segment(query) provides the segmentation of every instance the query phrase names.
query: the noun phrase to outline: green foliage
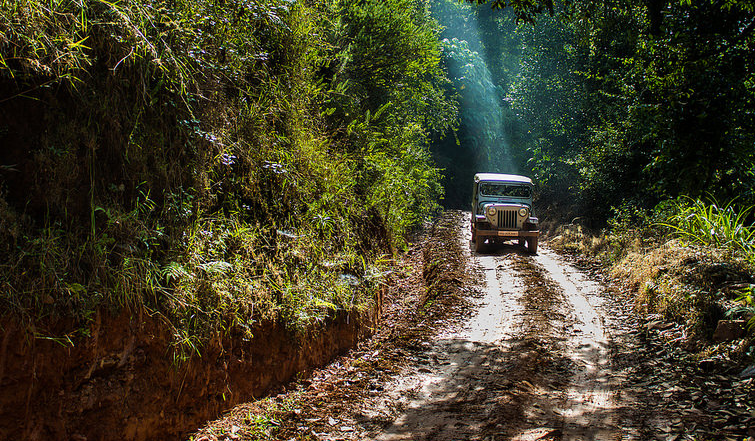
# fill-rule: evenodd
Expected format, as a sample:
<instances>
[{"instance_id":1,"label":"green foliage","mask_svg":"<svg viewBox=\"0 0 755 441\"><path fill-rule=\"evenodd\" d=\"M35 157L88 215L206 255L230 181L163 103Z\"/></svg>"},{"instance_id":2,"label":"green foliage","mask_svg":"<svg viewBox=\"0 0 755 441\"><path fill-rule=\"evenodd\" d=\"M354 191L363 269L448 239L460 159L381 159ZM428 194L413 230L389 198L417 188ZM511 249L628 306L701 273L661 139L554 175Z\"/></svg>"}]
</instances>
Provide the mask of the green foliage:
<instances>
[{"instance_id":1,"label":"green foliage","mask_svg":"<svg viewBox=\"0 0 755 441\"><path fill-rule=\"evenodd\" d=\"M490 8L495 9L502 9L507 7L511 7L516 15L517 21L532 23L540 15L546 12L553 16L554 10L554 2L551 0L518 0L514 1L498 0L466 0L467 2L479 5L485 5L490 4Z\"/></svg>"},{"instance_id":2,"label":"green foliage","mask_svg":"<svg viewBox=\"0 0 755 441\"><path fill-rule=\"evenodd\" d=\"M7 148L0 155L1 300L13 313L32 323L45 317L74 317L82 330L97 309L146 308L164 314L173 325L177 360L195 354L209 335L234 328L249 331L258 320L282 320L294 331L317 325L336 310L361 310L369 305L380 272L377 257L404 244L404 236L435 210L442 191L427 149L428 140L454 126L457 110L447 91L437 27L422 2L405 0L355 2L318 1L305 4L285 1L224 0L25 1L0 3L0 104L10 106L20 117L0 119L0 137Z\"/></svg>"},{"instance_id":3,"label":"green foliage","mask_svg":"<svg viewBox=\"0 0 755 441\"><path fill-rule=\"evenodd\" d=\"M461 118L462 131L471 132L476 136L466 136L462 138L465 146L473 151L478 157L479 162L488 166L494 162L493 157L503 152L503 141L501 133L501 111L496 89L493 83L485 62L478 53L470 50L466 42L454 38L443 40L447 63L450 71L454 72L455 78L463 103Z\"/></svg>"},{"instance_id":4,"label":"green foliage","mask_svg":"<svg viewBox=\"0 0 755 441\"><path fill-rule=\"evenodd\" d=\"M366 206L384 221L393 245L402 247L404 235L437 207L436 201L441 195L438 172L431 164L427 146L431 136L443 133L453 127L456 117L456 104L447 98L445 90L448 82L440 66L441 50L435 25L423 3L410 0L394 0L338 3L341 19L335 30L339 40L349 41L334 56L341 64L329 67L328 74L332 73L329 105L335 106L330 118L339 117L349 121L344 142L348 151L358 151L362 158L357 165L358 175L358 190L365 195Z\"/></svg>"},{"instance_id":5,"label":"green foliage","mask_svg":"<svg viewBox=\"0 0 755 441\"><path fill-rule=\"evenodd\" d=\"M747 322L747 326L751 334L755 334L755 298L753 295L755 286L751 284L737 292L737 296L735 301L741 304L741 306L730 311L733 314L739 313L750 317Z\"/></svg>"},{"instance_id":6,"label":"green foliage","mask_svg":"<svg viewBox=\"0 0 755 441\"><path fill-rule=\"evenodd\" d=\"M740 308L733 309L733 313L744 313L750 316L747 324L750 332L755 334L755 285L750 284L736 292L736 297L735 301L741 304Z\"/></svg>"},{"instance_id":7,"label":"green foliage","mask_svg":"<svg viewBox=\"0 0 755 441\"><path fill-rule=\"evenodd\" d=\"M522 28L525 36L521 73L509 91L515 109L529 127L530 135L519 141L533 150L531 166L543 186L546 202L574 215L586 215L600 223L611 217L610 207L623 200L648 210L663 199L686 195L696 198L708 193L723 200L739 196L744 204L753 204L753 141L755 122L752 112L753 11L746 2L683 2L636 4L610 4L603 2L575 2L561 8L556 19L544 18L534 27Z\"/></svg>"},{"instance_id":8,"label":"green foliage","mask_svg":"<svg viewBox=\"0 0 755 441\"><path fill-rule=\"evenodd\" d=\"M469 5L448 0L435 0L430 4L433 15L444 28L442 35L444 62L456 90L460 116L458 130L451 136L434 140L432 148L435 160L444 170L444 185L447 196L445 204L450 207L467 208L471 197L471 184L474 173L483 171L511 173L520 172L523 158L509 148L511 138L515 136L517 125L504 98L512 72L518 68L517 54L519 45L515 29L513 12L497 15L489 8L476 8Z\"/></svg>"},{"instance_id":9,"label":"green foliage","mask_svg":"<svg viewBox=\"0 0 755 441\"><path fill-rule=\"evenodd\" d=\"M402 238L430 214L440 209L436 202L442 191L439 185L440 178L438 170L428 165L429 161L427 152L421 149L414 149L410 146L400 158L393 158L383 153L368 154L365 159L365 173L374 176L374 183L367 196L368 207L375 209L392 229L393 236L398 240L392 245L404 248L405 243ZM414 191L406 191L409 187Z\"/></svg>"},{"instance_id":10,"label":"green foliage","mask_svg":"<svg viewBox=\"0 0 755 441\"><path fill-rule=\"evenodd\" d=\"M752 207L737 209L733 200L723 205L718 204L715 200L709 203L698 199L693 199L686 197L674 202L674 212L663 225L671 228L675 234L688 242L706 246L725 248L744 254L751 262L755 262L755 231L752 225L746 225L745 221L752 211Z\"/></svg>"}]
</instances>

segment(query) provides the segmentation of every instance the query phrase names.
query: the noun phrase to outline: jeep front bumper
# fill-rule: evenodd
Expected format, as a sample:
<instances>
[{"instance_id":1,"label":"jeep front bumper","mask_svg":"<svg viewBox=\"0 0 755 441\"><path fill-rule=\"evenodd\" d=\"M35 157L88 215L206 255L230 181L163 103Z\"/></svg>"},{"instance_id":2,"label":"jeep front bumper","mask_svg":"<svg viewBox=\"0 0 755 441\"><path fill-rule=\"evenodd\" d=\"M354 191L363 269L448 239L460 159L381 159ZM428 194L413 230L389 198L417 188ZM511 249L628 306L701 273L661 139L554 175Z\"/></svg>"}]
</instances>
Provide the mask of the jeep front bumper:
<instances>
[{"instance_id":1,"label":"jeep front bumper","mask_svg":"<svg viewBox=\"0 0 755 441\"><path fill-rule=\"evenodd\" d=\"M479 228L475 230L476 237L481 238L495 237L500 238L516 238L539 237L539 230L509 230L487 229L481 229Z\"/></svg>"}]
</instances>

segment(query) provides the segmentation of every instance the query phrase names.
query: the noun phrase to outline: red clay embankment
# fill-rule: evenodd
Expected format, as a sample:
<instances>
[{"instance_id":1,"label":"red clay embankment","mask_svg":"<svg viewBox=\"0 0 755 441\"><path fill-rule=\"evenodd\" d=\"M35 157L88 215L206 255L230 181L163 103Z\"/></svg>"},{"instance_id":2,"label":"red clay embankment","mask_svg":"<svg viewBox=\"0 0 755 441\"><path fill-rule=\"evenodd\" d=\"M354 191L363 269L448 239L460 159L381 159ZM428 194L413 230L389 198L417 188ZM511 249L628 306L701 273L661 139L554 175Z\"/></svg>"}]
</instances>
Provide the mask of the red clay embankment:
<instances>
[{"instance_id":1,"label":"red clay embankment","mask_svg":"<svg viewBox=\"0 0 755 441\"><path fill-rule=\"evenodd\" d=\"M98 314L89 327L90 336L72 346L37 337L12 319L3 318L0 324L0 439L47 440L121 440L178 439L236 404L264 394L273 387L285 383L298 373L323 365L367 335L378 318L381 302L379 294L374 311L363 314L340 312L320 326L296 337L276 323L261 323L254 328L251 340L240 333L213 338L196 356L177 366L173 359L171 327L158 317L138 312L124 312L117 316Z\"/></svg>"}]
</instances>

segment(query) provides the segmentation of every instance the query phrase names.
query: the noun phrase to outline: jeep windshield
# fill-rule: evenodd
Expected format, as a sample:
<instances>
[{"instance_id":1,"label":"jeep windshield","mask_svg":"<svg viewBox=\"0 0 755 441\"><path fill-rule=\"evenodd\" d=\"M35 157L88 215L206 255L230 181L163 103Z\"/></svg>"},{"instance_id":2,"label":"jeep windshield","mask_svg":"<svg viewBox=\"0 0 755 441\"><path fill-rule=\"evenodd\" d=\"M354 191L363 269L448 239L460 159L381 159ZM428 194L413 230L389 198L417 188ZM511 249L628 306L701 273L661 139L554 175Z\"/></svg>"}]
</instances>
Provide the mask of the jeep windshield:
<instances>
[{"instance_id":1,"label":"jeep windshield","mask_svg":"<svg viewBox=\"0 0 755 441\"><path fill-rule=\"evenodd\" d=\"M487 182L485 183L480 183L479 190L482 195L489 196L508 197L527 198L531 197L531 188L527 185L523 185L500 183L493 183Z\"/></svg>"}]
</instances>

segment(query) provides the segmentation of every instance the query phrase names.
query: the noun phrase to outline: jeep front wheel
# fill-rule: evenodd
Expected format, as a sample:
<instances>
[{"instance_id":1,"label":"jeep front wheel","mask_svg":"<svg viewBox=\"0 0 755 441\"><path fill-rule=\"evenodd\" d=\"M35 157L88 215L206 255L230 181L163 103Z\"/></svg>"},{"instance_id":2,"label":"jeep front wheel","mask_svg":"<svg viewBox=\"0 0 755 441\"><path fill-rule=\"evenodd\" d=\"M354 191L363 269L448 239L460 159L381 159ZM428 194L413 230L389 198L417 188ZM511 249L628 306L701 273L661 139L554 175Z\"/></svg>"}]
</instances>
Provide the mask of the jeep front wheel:
<instances>
[{"instance_id":1,"label":"jeep front wheel","mask_svg":"<svg viewBox=\"0 0 755 441\"><path fill-rule=\"evenodd\" d=\"M535 254L537 253L538 241L538 237L531 237L527 240L528 250L531 254Z\"/></svg>"},{"instance_id":2,"label":"jeep front wheel","mask_svg":"<svg viewBox=\"0 0 755 441\"><path fill-rule=\"evenodd\" d=\"M478 238L477 239L474 243L475 243L475 252L480 254L483 248L484 239Z\"/></svg>"}]
</instances>

